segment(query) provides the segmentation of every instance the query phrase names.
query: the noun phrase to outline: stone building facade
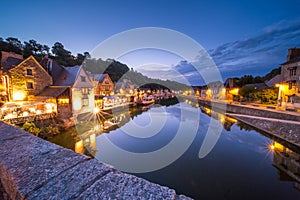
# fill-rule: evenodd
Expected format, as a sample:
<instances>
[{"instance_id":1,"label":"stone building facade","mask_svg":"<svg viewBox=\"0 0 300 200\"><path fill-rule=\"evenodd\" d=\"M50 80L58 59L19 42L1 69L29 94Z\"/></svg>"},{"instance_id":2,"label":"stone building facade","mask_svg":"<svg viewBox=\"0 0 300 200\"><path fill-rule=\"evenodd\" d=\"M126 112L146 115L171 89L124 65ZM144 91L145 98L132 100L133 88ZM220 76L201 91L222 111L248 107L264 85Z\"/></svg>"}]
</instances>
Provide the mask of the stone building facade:
<instances>
[{"instance_id":1,"label":"stone building facade","mask_svg":"<svg viewBox=\"0 0 300 200\"><path fill-rule=\"evenodd\" d=\"M282 82L280 86L279 98L282 103L287 105L290 104L295 107L299 107L300 109L300 48L293 48L288 50L288 54L286 63L281 64L281 74Z\"/></svg>"},{"instance_id":2,"label":"stone building facade","mask_svg":"<svg viewBox=\"0 0 300 200\"><path fill-rule=\"evenodd\" d=\"M6 92L10 101L29 100L34 96L41 92L44 88L52 84L52 78L45 70L36 60L32 55L26 59L22 61L17 65L9 69L3 69L2 78L6 80L2 82L5 84L4 87L7 91Z\"/></svg>"}]
</instances>

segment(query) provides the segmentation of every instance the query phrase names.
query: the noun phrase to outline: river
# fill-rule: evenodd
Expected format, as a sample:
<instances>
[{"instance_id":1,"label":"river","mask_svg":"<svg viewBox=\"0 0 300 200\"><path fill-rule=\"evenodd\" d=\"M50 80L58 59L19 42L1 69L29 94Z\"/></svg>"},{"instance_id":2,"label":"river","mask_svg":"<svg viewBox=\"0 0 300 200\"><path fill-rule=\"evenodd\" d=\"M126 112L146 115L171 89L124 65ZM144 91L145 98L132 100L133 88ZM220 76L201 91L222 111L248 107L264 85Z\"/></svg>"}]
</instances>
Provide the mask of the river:
<instances>
[{"instance_id":1,"label":"river","mask_svg":"<svg viewBox=\"0 0 300 200\"><path fill-rule=\"evenodd\" d=\"M198 105L190 105L191 102L183 102L166 106L159 106L155 105L149 108L135 108L125 112L114 114L114 117L93 128L94 133L76 135L76 129L71 129L61 134L49 139L50 141L78 152L93 156L100 161L113 165L117 168L156 183L167 186L176 190L178 194L184 194L196 199L300 199L300 157L298 148L293 151L277 141L273 141L262 133L236 120L214 112L207 108L198 108ZM199 152L206 141L210 141L211 151L206 151L204 156L199 156ZM209 127L214 128L210 123L218 123L219 126L215 125L216 129L220 127L220 133L214 131L209 139L204 139L208 134Z\"/></svg>"}]
</instances>

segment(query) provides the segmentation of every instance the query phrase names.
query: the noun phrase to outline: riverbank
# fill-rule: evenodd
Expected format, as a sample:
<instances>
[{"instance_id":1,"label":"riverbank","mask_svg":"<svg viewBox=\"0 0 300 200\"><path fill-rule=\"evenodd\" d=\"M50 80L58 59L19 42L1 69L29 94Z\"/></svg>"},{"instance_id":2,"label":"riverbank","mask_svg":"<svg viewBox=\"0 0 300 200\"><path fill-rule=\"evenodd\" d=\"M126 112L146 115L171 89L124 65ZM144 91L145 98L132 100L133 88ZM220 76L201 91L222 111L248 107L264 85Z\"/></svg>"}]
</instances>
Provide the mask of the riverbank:
<instances>
[{"instance_id":1,"label":"riverbank","mask_svg":"<svg viewBox=\"0 0 300 200\"><path fill-rule=\"evenodd\" d=\"M262 131L267 134L270 138L284 142L285 142L289 143L284 145L288 145L295 151L296 151L295 146L299 152L300 146L300 122L293 121L287 120L283 120L268 118L259 117L255 116L255 117L252 116L235 114L227 113L227 115L249 125L254 128Z\"/></svg>"},{"instance_id":2,"label":"riverbank","mask_svg":"<svg viewBox=\"0 0 300 200\"><path fill-rule=\"evenodd\" d=\"M108 165L103 164L98 161L46 141L32 135L22 130L4 123L0 121L0 198L3 199L71 199L77 198L82 199L143 199L191 199L182 195L177 195L174 190L119 171Z\"/></svg>"},{"instance_id":3,"label":"riverbank","mask_svg":"<svg viewBox=\"0 0 300 200\"><path fill-rule=\"evenodd\" d=\"M200 99L198 99L199 104L205 106L216 109L223 112L227 115L240 121L251 126L256 129L263 131L274 139L278 139L282 141L286 142L295 147L300 149L300 113L296 112L291 112L279 110L275 110L274 108L262 107L255 106L251 105L245 105L225 103L226 102L211 101Z\"/></svg>"}]
</instances>

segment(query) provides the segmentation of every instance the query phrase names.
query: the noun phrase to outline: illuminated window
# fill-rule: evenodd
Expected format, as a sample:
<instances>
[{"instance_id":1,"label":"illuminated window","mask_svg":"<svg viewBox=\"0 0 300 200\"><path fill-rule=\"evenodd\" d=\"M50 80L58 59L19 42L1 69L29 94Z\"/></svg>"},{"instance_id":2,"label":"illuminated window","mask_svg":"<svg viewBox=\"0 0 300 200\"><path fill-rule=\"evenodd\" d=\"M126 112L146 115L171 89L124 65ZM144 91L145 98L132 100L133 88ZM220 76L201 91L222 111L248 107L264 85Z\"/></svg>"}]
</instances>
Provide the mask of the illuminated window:
<instances>
[{"instance_id":1,"label":"illuminated window","mask_svg":"<svg viewBox=\"0 0 300 200\"><path fill-rule=\"evenodd\" d=\"M292 89L295 85L295 81L290 81L289 84L289 89Z\"/></svg>"},{"instance_id":2,"label":"illuminated window","mask_svg":"<svg viewBox=\"0 0 300 200\"><path fill-rule=\"evenodd\" d=\"M82 88L82 94L88 95L87 94L89 93L89 89L87 88Z\"/></svg>"},{"instance_id":3,"label":"illuminated window","mask_svg":"<svg viewBox=\"0 0 300 200\"><path fill-rule=\"evenodd\" d=\"M58 99L58 104L62 105L69 104L69 99L67 98L63 99Z\"/></svg>"},{"instance_id":4,"label":"illuminated window","mask_svg":"<svg viewBox=\"0 0 300 200\"><path fill-rule=\"evenodd\" d=\"M28 75L32 75L32 69L26 69L27 76Z\"/></svg>"},{"instance_id":5,"label":"illuminated window","mask_svg":"<svg viewBox=\"0 0 300 200\"><path fill-rule=\"evenodd\" d=\"M33 89L33 82L26 82L26 85L27 89Z\"/></svg>"},{"instance_id":6,"label":"illuminated window","mask_svg":"<svg viewBox=\"0 0 300 200\"><path fill-rule=\"evenodd\" d=\"M85 106L88 106L89 104L89 99L83 99L82 103L84 107Z\"/></svg>"},{"instance_id":7,"label":"illuminated window","mask_svg":"<svg viewBox=\"0 0 300 200\"><path fill-rule=\"evenodd\" d=\"M86 82L86 77L84 76L80 76L81 78L81 82Z\"/></svg>"}]
</instances>

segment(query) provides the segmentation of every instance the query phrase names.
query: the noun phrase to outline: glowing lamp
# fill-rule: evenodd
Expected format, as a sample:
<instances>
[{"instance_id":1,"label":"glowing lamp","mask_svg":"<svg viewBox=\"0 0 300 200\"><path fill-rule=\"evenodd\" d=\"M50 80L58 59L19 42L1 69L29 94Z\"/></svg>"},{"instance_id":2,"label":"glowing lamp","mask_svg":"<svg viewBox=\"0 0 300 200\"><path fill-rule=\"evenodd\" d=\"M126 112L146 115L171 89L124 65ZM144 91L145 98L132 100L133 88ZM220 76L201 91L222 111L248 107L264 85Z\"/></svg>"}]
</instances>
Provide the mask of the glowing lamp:
<instances>
[{"instance_id":1,"label":"glowing lamp","mask_svg":"<svg viewBox=\"0 0 300 200\"><path fill-rule=\"evenodd\" d=\"M16 101L20 100L24 100L26 96L25 92L19 91L17 91L13 93L13 100L18 100Z\"/></svg>"}]
</instances>

